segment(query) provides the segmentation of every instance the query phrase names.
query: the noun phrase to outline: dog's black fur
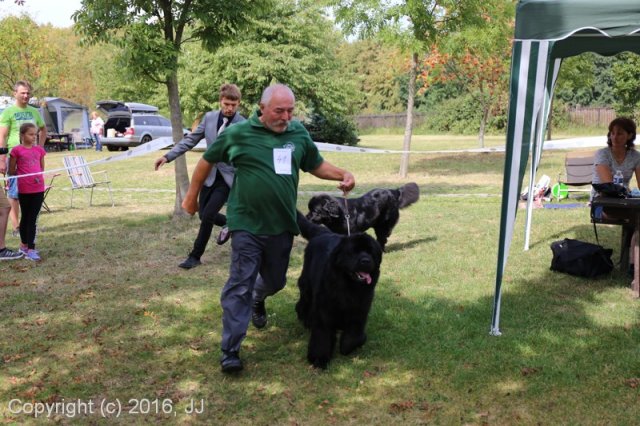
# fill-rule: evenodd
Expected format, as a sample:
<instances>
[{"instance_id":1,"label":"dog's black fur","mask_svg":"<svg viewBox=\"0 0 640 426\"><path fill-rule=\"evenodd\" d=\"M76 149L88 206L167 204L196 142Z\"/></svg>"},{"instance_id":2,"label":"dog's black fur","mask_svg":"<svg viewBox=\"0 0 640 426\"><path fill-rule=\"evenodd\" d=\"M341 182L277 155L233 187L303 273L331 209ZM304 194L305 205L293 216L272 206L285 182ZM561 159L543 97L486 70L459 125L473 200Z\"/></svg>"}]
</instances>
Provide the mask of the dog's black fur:
<instances>
[{"instance_id":1,"label":"dog's black fur","mask_svg":"<svg viewBox=\"0 0 640 426\"><path fill-rule=\"evenodd\" d=\"M337 332L341 331L338 351L345 356L363 345L366 340L365 328L375 289L380 273L380 266L382 259L382 251L377 241L367 234L359 233L347 236L334 233L325 227L311 223L298 211L298 223L303 237L309 241L305 251L302 272L298 282L300 297L296 305L297 318L311 331L308 347L307 360L315 367L325 369L330 361L335 348Z\"/></svg>"},{"instance_id":2,"label":"dog's black fur","mask_svg":"<svg viewBox=\"0 0 640 426\"><path fill-rule=\"evenodd\" d=\"M352 232L365 232L368 228L373 228L377 239L383 250L392 231L399 219L399 210L412 204L419 199L419 186L413 182L396 189L374 189L357 198L347 199L347 208L345 206L345 198L337 197L326 194L317 195L311 198L308 204L309 212L306 217L314 223L324 225L336 233L345 234ZM346 209L348 208L349 218L349 230L347 226Z\"/></svg>"}]
</instances>

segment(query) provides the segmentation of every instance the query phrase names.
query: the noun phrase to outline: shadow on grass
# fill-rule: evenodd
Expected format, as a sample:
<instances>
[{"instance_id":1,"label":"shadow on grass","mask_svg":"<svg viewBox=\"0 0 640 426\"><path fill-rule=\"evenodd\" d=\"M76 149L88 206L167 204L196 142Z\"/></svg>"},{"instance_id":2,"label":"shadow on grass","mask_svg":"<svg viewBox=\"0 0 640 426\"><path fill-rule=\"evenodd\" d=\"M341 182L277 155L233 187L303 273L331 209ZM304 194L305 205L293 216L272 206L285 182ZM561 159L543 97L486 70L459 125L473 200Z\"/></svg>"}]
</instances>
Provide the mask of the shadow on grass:
<instances>
[{"instance_id":1,"label":"shadow on grass","mask_svg":"<svg viewBox=\"0 0 640 426\"><path fill-rule=\"evenodd\" d=\"M575 225L561 231L549 234L544 241L534 241L530 243L530 249L534 249L541 244L545 244L549 246L548 240L554 241L563 239L570 235L570 238L588 242L597 243L596 236L594 230L593 225L586 225ZM621 226L615 225L597 225L598 238L601 245L606 245L614 248L619 255ZM585 220L589 221L589 210L585 207Z\"/></svg>"},{"instance_id":2,"label":"shadow on grass","mask_svg":"<svg viewBox=\"0 0 640 426\"><path fill-rule=\"evenodd\" d=\"M425 238L415 239L408 241L400 243L395 243L387 244L385 248L385 252L388 253L395 251L402 251L408 249L417 247L425 243L435 242L438 239L435 237L427 237Z\"/></svg>"},{"instance_id":3,"label":"shadow on grass","mask_svg":"<svg viewBox=\"0 0 640 426\"><path fill-rule=\"evenodd\" d=\"M242 353L247 369L236 377L223 376L219 371L220 310L218 296L227 275L229 246L208 247L215 260L188 272L176 268L177 252L190 247L198 221L170 221L158 215L137 219L104 218L60 225L47 238L50 247L56 247L42 264L1 264L2 283L16 283L2 287L0 340L4 343L0 384L3 420L22 421L25 415L8 412L7 401L16 398L23 401L120 400L130 411L136 400L170 399L181 421L248 424L349 422L387 424L391 421L475 422L486 413L488 422L508 423L516 413L525 424L531 417L544 424L571 417L577 423L590 423L595 409L604 423L632 423L637 415L637 390L624 383L640 374L637 359L639 337L637 312L632 323L610 324L592 312L612 290L610 280L585 281L547 271L531 279L505 283L502 314L503 337L488 336L493 297L470 289L473 298L454 296L439 290L450 286L452 294L460 295L461 289L479 285L466 269L458 268L442 283L419 273L406 283L382 272L368 326L369 341L351 357L336 355L326 372L313 371L305 361L308 333L295 318L296 286L305 242L295 239L287 289L267 301L270 325L260 332L250 326ZM437 237L429 236L391 245L393 251L404 251L426 263L438 255ZM199 418L184 414L191 402L205 400L205 414ZM138 419L174 422L172 415L154 409ZM580 236L586 227L573 229ZM121 421L137 418L131 414Z\"/></svg>"},{"instance_id":4,"label":"shadow on grass","mask_svg":"<svg viewBox=\"0 0 640 426\"><path fill-rule=\"evenodd\" d=\"M466 174L476 174L481 173L502 174L504 171L504 153L461 153L453 154L437 155L423 158L418 161L412 167L412 172L417 173L427 172L435 175L448 176L462 176ZM473 164L473 167L467 166Z\"/></svg>"}]
</instances>

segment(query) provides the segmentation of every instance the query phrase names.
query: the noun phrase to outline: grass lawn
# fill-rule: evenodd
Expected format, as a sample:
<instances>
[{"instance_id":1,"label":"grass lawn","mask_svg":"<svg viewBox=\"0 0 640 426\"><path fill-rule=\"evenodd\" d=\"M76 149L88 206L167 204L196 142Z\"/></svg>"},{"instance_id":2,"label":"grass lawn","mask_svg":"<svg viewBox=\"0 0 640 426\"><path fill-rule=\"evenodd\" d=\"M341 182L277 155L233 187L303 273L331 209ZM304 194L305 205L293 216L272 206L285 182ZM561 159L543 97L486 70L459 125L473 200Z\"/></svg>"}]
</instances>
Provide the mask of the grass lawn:
<instances>
[{"instance_id":1,"label":"grass lawn","mask_svg":"<svg viewBox=\"0 0 640 426\"><path fill-rule=\"evenodd\" d=\"M219 370L221 315L218 296L227 276L230 246L210 244L200 267L185 272L177 267L190 250L198 228L198 219L172 219L174 175L172 166L153 172L154 154L93 168L109 170L116 206L112 208L105 190L96 191L93 208L81 194L74 195L74 209L69 208L70 192L66 176L59 176L47 200L53 212L41 214L38 246L44 261L37 264L24 260L0 263L0 419L7 424L39 423L48 413L32 414L36 403L50 403L50 418L62 424L215 424L219 425L432 424L518 424L633 425L640 416L640 358L639 301L631 296L627 274L618 270L598 280L581 279L550 271L550 242L567 237L595 242L587 208L535 210L530 251L523 252L524 213L520 211L504 280L500 337L489 336L494 291L504 153L411 154L408 180L398 177L400 155L326 153L325 158L354 172L358 185L352 197L375 187L395 187L414 180L421 187L421 201L402 211L400 221L390 238L368 326L368 343L349 358L336 354L327 371L315 371L305 362L308 333L297 320L294 309L305 241L296 237L285 290L268 300L269 324L264 330L249 329L241 353L246 369L237 376L224 376ZM416 136L412 150L476 148L476 137ZM311 193L319 191L337 192L334 184L304 173L300 185L299 208L304 211ZM360 146L394 150L402 147L402 135L363 135ZM539 172L555 179L562 168L564 151L545 151ZM600 226L601 243L618 255L620 228ZM47 169L62 167L62 152L47 155ZM110 154L78 151L90 161ZM191 171L201 154L189 153L186 157ZM504 138L491 137L486 145L504 145ZM8 233L8 246L15 248L19 241Z\"/></svg>"}]
</instances>

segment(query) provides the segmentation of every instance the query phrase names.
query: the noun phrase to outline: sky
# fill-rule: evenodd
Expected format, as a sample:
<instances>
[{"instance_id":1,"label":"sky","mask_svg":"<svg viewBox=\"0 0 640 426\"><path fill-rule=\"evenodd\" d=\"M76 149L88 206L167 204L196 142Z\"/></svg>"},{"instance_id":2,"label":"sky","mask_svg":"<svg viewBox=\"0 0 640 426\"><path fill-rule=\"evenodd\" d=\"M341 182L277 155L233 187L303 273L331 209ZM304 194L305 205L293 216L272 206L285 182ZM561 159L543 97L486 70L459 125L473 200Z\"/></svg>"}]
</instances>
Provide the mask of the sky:
<instances>
[{"instance_id":1,"label":"sky","mask_svg":"<svg viewBox=\"0 0 640 426\"><path fill-rule=\"evenodd\" d=\"M32 17L38 24L51 24L57 27L71 27L73 23L71 16L76 10L80 8L81 0L25 0L25 4L22 6L15 5L14 0L5 0L0 3L0 18L10 15L19 15L22 13L26 13Z\"/></svg>"}]
</instances>

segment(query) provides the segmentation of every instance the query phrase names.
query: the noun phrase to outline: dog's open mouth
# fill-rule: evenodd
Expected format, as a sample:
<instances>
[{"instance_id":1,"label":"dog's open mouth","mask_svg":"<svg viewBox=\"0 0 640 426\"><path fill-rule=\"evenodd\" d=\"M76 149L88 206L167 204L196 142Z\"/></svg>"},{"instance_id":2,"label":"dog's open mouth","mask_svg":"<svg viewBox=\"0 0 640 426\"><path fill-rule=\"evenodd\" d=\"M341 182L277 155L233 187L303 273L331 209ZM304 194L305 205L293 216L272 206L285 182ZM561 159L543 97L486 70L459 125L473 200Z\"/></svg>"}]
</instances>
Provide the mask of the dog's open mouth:
<instances>
[{"instance_id":1,"label":"dog's open mouth","mask_svg":"<svg viewBox=\"0 0 640 426\"><path fill-rule=\"evenodd\" d=\"M358 280L362 282L366 282L367 284L371 284L372 282L372 278L370 274L366 272L355 272L355 275Z\"/></svg>"}]
</instances>

